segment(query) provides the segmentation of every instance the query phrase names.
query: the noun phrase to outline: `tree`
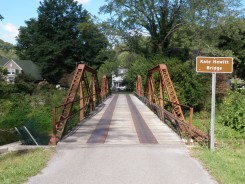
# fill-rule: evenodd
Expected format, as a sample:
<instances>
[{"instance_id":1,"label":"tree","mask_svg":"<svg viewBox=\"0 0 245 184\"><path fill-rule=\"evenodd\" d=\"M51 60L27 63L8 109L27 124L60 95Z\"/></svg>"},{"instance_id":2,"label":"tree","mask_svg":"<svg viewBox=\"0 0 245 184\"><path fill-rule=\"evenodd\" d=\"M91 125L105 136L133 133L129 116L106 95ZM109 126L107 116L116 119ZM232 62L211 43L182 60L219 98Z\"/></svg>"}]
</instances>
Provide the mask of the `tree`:
<instances>
[{"instance_id":1,"label":"tree","mask_svg":"<svg viewBox=\"0 0 245 184\"><path fill-rule=\"evenodd\" d=\"M88 15L88 20L80 24L78 27L81 33L81 36L83 40L83 45L85 49L86 47L86 51L83 52L83 61L85 61L85 63L93 66L96 68L98 68L102 63L103 65L104 61L108 58L103 58L101 51L102 52L106 52L106 49L108 45L109 44L107 39L100 29L97 25L93 23L93 22Z\"/></svg>"},{"instance_id":2,"label":"tree","mask_svg":"<svg viewBox=\"0 0 245 184\"><path fill-rule=\"evenodd\" d=\"M1 56L9 59L18 59L18 56L16 54L15 46L12 44L5 42L4 41L0 39L0 58Z\"/></svg>"},{"instance_id":3,"label":"tree","mask_svg":"<svg viewBox=\"0 0 245 184\"><path fill-rule=\"evenodd\" d=\"M138 57L132 65L128 72L126 76L126 83L128 89L134 89L135 79L137 75L141 75L142 79L143 86L145 86L147 77L148 70L160 64L166 64L172 81L179 100L181 104L189 105L195 108L195 110L199 110L205 106L205 102L210 93L209 92L209 82L204 75L197 75L191 62L184 62L184 63L180 60L176 58L163 57L162 55L155 55L154 57L148 58Z\"/></svg>"},{"instance_id":4,"label":"tree","mask_svg":"<svg viewBox=\"0 0 245 184\"><path fill-rule=\"evenodd\" d=\"M205 25L209 28L213 26L218 19L224 12L224 10L229 11L225 0L218 1L214 0L208 1L203 0L199 1L193 0L189 0L185 1L181 0L134 0L107 0L107 4L100 8L101 13L109 13L112 15L108 22L111 26L120 31L116 32L121 34L122 38L129 40L133 37L146 34L150 35L152 48L152 52L157 52L164 53L170 45L170 39L174 32L175 32L184 25L191 23L193 23L201 25Z\"/></svg>"},{"instance_id":5,"label":"tree","mask_svg":"<svg viewBox=\"0 0 245 184\"><path fill-rule=\"evenodd\" d=\"M91 45L86 44L89 36L80 32L79 25L89 21L87 10L83 10L82 5L77 4L77 1L69 0L45 0L40 3L38 10L38 18L26 21L26 27L20 27L20 33L17 39L17 47L16 45L17 53L21 59L28 59L33 61L42 67L42 73L44 78L53 83L57 83L62 76L72 72L80 61L86 61L86 55L85 53L89 51ZM89 64L92 65L93 60L88 60ZM95 59L97 53L93 53ZM100 44L98 47L103 47Z\"/></svg>"},{"instance_id":6,"label":"tree","mask_svg":"<svg viewBox=\"0 0 245 184\"><path fill-rule=\"evenodd\" d=\"M5 81L5 77L8 73L9 72L5 69L1 67L0 68L0 83L3 81Z\"/></svg>"},{"instance_id":7,"label":"tree","mask_svg":"<svg viewBox=\"0 0 245 184\"><path fill-rule=\"evenodd\" d=\"M235 75L239 76L237 77L245 78L245 19L239 18L235 18L235 20L233 16L233 18L229 19L220 26L220 31L218 43L218 48L221 49L226 50L230 50L234 52L234 54L237 58L234 62Z\"/></svg>"}]
</instances>

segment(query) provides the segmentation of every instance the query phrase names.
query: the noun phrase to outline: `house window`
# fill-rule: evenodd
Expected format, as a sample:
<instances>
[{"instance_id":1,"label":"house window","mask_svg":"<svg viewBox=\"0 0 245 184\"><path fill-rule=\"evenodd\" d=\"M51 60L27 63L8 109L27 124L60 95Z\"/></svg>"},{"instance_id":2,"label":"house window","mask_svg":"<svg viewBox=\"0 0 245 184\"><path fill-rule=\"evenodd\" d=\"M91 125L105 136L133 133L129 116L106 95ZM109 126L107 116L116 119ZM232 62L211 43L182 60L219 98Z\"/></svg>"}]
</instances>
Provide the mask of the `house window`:
<instances>
[{"instance_id":1,"label":"house window","mask_svg":"<svg viewBox=\"0 0 245 184\"><path fill-rule=\"evenodd\" d=\"M16 73L15 70L16 69L8 69L8 74L12 75Z\"/></svg>"}]
</instances>

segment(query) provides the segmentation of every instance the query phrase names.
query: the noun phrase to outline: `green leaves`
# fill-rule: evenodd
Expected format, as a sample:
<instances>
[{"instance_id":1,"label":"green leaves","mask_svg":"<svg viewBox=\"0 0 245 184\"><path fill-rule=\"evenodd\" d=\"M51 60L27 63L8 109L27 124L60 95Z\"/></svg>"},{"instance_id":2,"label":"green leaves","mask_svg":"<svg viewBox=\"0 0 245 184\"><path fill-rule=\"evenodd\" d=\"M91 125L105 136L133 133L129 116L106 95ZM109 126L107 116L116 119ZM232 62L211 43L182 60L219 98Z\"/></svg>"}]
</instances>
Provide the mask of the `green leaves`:
<instances>
[{"instance_id":1,"label":"green leaves","mask_svg":"<svg viewBox=\"0 0 245 184\"><path fill-rule=\"evenodd\" d=\"M126 78L127 88L134 90L134 85L135 79L137 75L141 75L142 79L143 85L146 83L146 79L148 70L155 66L159 64L166 64L172 81L179 100L181 104L189 105L195 108L195 112L199 110L205 106L205 99L210 95L209 90L209 79L207 80L206 76L202 75L197 75L194 69L194 66L189 62L181 62L179 59L175 58L162 57L161 55L153 57L155 58L148 59L138 56L135 60L131 65L127 74Z\"/></svg>"},{"instance_id":2,"label":"green leaves","mask_svg":"<svg viewBox=\"0 0 245 184\"><path fill-rule=\"evenodd\" d=\"M92 22L92 20L90 20L90 17L87 17L87 21L80 24L79 25L78 27L80 31L83 43L83 51L84 49L83 56L83 61L87 64L94 67L94 68L98 68L102 63L103 65L104 59L100 57L98 57L102 54L99 52L105 51L109 43L106 37L102 32L100 29L100 27Z\"/></svg>"},{"instance_id":3,"label":"green leaves","mask_svg":"<svg viewBox=\"0 0 245 184\"><path fill-rule=\"evenodd\" d=\"M104 6L99 10L104 13L109 13L114 16L108 20L108 23L118 30L123 39L129 41L136 35L143 35L146 33L151 36L151 42L153 49L154 54L156 51L162 52L167 48L169 44L169 40L170 36L180 22L183 16L183 14L179 11L182 5L182 1L153 1L155 0L147 1L121 0L114 1L108 1L108 4Z\"/></svg>"},{"instance_id":4,"label":"green leaves","mask_svg":"<svg viewBox=\"0 0 245 184\"><path fill-rule=\"evenodd\" d=\"M205 1L207 0L189 0L185 1L179 0L172 1L166 0L150 0L146 1L140 0L108 0L106 5L100 8L101 13L110 13L111 17L107 21L120 35L123 39L129 43L136 36L149 36L152 49L152 53L165 53L171 43L171 39L178 30L185 26L191 26L192 29L186 30L189 37L189 41L191 42L195 39L202 42L199 47L196 43L195 48L204 48L203 43L206 44L205 39L209 39L207 32L212 34L212 38L216 37L216 35L213 31L217 24L221 24L223 17L231 14L236 15L240 14L237 9L239 0L228 1L224 0L219 1L215 0ZM182 39L182 34L177 35ZM138 50L135 48L134 52Z\"/></svg>"},{"instance_id":5,"label":"green leaves","mask_svg":"<svg viewBox=\"0 0 245 184\"><path fill-rule=\"evenodd\" d=\"M80 63L82 61L89 65L100 65L102 61L95 60L99 54L101 49L107 48L107 41L105 36L101 34L97 26L91 22L87 11L82 9L82 5L77 4L77 1L69 0L45 0L40 3L40 7L38 9L38 18L26 21L26 27L21 27L19 36L17 40L17 47L16 47L18 55L23 59L31 60L41 66L43 77L51 83L58 83L61 77L65 74L71 73L76 67L76 63Z\"/></svg>"},{"instance_id":6,"label":"green leaves","mask_svg":"<svg viewBox=\"0 0 245 184\"><path fill-rule=\"evenodd\" d=\"M236 57L235 61L234 62L234 68L236 73L238 77L240 77L244 78L245 76L245 20L241 18L228 17L225 24L220 26L220 32L218 46L220 49L233 51L233 52Z\"/></svg>"},{"instance_id":7,"label":"green leaves","mask_svg":"<svg viewBox=\"0 0 245 184\"><path fill-rule=\"evenodd\" d=\"M245 132L245 92L242 91L241 93L237 91L233 92L231 92L225 97L223 102L220 107L220 115L218 121L218 122L223 124L224 125L236 130L242 133Z\"/></svg>"},{"instance_id":8,"label":"green leaves","mask_svg":"<svg viewBox=\"0 0 245 184\"><path fill-rule=\"evenodd\" d=\"M48 137L51 133L52 129L51 123L52 115L51 111L52 107L59 105L65 96L66 91L60 90L50 90L44 90L36 91L34 95L20 94L18 93L9 95L8 99L0 99L0 112L1 116L0 123L0 129L7 130L24 125L31 129L31 131L38 134L38 136ZM10 86L12 85L7 85Z\"/></svg>"}]
</instances>

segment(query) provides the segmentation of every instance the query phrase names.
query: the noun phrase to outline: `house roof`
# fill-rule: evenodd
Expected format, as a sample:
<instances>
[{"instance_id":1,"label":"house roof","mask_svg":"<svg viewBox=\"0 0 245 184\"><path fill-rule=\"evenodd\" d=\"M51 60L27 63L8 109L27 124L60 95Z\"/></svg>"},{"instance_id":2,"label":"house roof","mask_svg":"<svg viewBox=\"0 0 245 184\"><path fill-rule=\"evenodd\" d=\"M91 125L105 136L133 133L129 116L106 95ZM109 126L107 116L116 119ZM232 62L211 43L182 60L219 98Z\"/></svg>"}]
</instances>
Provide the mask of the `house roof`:
<instances>
[{"instance_id":1,"label":"house roof","mask_svg":"<svg viewBox=\"0 0 245 184\"><path fill-rule=\"evenodd\" d=\"M40 68L33 62L29 60L10 60L4 57L0 56L0 67L3 67L7 65L7 63L11 62L15 62L23 71L25 75L29 75L35 79L36 80L40 80L44 79L42 77Z\"/></svg>"},{"instance_id":2,"label":"house roof","mask_svg":"<svg viewBox=\"0 0 245 184\"><path fill-rule=\"evenodd\" d=\"M4 57L0 56L0 67L2 67L10 60Z\"/></svg>"},{"instance_id":3,"label":"house roof","mask_svg":"<svg viewBox=\"0 0 245 184\"><path fill-rule=\"evenodd\" d=\"M16 62L16 64L17 64L23 69L24 73L24 74L29 75L33 77L37 80L42 80L41 70L40 69L36 64L29 60L18 60L14 62Z\"/></svg>"},{"instance_id":4,"label":"house roof","mask_svg":"<svg viewBox=\"0 0 245 184\"><path fill-rule=\"evenodd\" d=\"M23 69L25 75L29 75L33 77L34 77L35 80L40 80L44 79L42 77L40 68L33 62L29 60L15 60L14 62L18 65Z\"/></svg>"}]
</instances>

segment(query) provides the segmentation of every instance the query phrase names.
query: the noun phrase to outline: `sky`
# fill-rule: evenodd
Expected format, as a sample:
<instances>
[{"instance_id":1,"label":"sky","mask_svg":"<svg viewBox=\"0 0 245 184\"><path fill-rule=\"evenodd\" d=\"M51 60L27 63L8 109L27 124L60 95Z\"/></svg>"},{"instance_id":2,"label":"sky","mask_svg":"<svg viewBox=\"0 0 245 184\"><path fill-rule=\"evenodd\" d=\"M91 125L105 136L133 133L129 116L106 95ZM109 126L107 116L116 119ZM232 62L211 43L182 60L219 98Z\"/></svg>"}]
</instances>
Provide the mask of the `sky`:
<instances>
[{"instance_id":1,"label":"sky","mask_svg":"<svg viewBox=\"0 0 245 184\"><path fill-rule=\"evenodd\" d=\"M15 38L18 34L19 32L18 30L20 26L26 26L25 21L29 20L32 18L37 18L37 10L40 4L40 0L0 0L0 13L4 18L0 23L0 39L1 39L6 42L13 43L11 44L16 44L16 42ZM80 4L82 4L84 9L85 9L93 15L97 15L100 19L105 19L107 15L98 15L99 10L99 6L100 7L105 4L105 0L76 0ZM245 0L242 0L243 7L245 7Z\"/></svg>"},{"instance_id":2,"label":"sky","mask_svg":"<svg viewBox=\"0 0 245 184\"><path fill-rule=\"evenodd\" d=\"M37 15L37 10L40 5L40 0L0 0L0 13L4 18L0 23L0 39L1 39L6 42L13 43L11 44L16 44L16 42L15 38L18 34L19 32L18 30L20 26L26 26L25 21L29 20L32 18L37 18L38 14ZM96 15L100 17L101 19L106 17L106 15L98 15L99 10L99 8L105 4L105 0L76 0L80 5L81 3L84 9L85 9L93 15Z\"/></svg>"}]
</instances>

